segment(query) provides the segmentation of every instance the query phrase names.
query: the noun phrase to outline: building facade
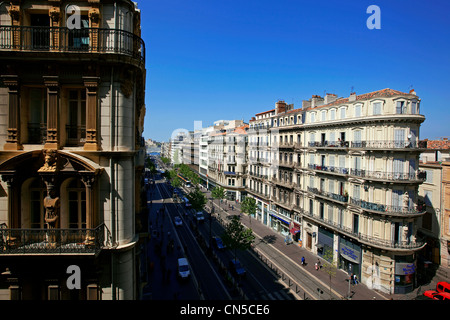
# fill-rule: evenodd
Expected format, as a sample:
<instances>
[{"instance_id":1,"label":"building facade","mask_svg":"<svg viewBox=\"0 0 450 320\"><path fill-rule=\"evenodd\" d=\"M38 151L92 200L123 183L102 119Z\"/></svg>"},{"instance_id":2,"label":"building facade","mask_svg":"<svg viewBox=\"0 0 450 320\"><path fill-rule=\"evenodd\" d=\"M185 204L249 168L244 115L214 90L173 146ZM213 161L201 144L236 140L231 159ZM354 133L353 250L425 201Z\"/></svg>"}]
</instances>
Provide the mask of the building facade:
<instances>
[{"instance_id":1,"label":"building facade","mask_svg":"<svg viewBox=\"0 0 450 320\"><path fill-rule=\"evenodd\" d=\"M208 136L208 187L211 189L217 186L223 187L226 192L226 199L233 201L242 201L246 195L246 166L247 164L246 157L247 135L248 125L241 120L235 120L224 123L216 123L214 131L210 132Z\"/></svg>"},{"instance_id":2,"label":"building facade","mask_svg":"<svg viewBox=\"0 0 450 320\"><path fill-rule=\"evenodd\" d=\"M2 273L0 294L3 299L136 299L139 295L139 216L141 205L142 172L144 168L145 146L142 135L145 110L144 99L145 77L145 47L140 35L140 12L135 3L127 0L105 1L64 1L14 0L1 3L0 12L0 75L2 86L0 90L0 171L1 183L0 214L1 230L0 269ZM81 289L72 289L67 286L68 266L79 266L81 277Z\"/></svg>"},{"instance_id":3,"label":"building facade","mask_svg":"<svg viewBox=\"0 0 450 320\"><path fill-rule=\"evenodd\" d=\"M328 260L333 260L342 269L355 274L369 287L392 293L410 292L415 286L417 254L426 244L417 237L418 220L424 213L424 208L418 198L418 188L426 176L418 170L420 150L418 140L420 125L425 119L419 112L420 100L415 92L405 93L390 89L385 89L361 95L352 94L347 98L339 98L333 94L328 94L324 97L314 95L311 99L303 102L302 108L296 109L282 101L277 102L275 109L257 115L250 123L249 146L249 157L265 159L264 138L251 128L263 129L264 123L270 127L268 137L269 163L277 166L272 168L264 160L249 166L249 193L260 202L260 218L262 222L299 242L304 247ZM251 143L259 144L259 153Z\"/></svg>"}]
</instances>

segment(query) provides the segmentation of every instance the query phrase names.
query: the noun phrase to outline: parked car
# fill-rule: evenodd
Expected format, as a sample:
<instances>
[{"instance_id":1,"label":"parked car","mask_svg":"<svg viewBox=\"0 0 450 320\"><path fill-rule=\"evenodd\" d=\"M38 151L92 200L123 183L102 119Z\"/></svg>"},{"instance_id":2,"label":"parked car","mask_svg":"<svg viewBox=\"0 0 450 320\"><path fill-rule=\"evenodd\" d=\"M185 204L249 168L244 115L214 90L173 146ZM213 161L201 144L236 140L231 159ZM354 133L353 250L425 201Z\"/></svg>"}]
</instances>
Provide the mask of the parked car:
<instances>
[{"instance_id":1,"label":"parked car","mask_svg":"<svg viewBox=\"0 0 450 320\"><path fill-rule=\"evenodd\" d=\"M246 275L246 271L242 266L239 260L235 259L231 259L233 260L230 260L229 266L231 270L232 273L238 276L244 276Z\"/></svg>"},{"instance_id":2,"label":"parked car","mask_svg":"<svg viewBox=\"0 0 450 320\"><path fill-rule=\"evenodd\" d=\"M220 237L216 236L217 237L213 237L214 243L216 248L220 250L222 250L226 248L226 247L223 243L222 239Z\"/></svg>"},{"instance_id":3,"label":"parked car","mask_svg":"<svg viewBox=\"0 0 450 320\"><path fill-rule=\"evenodd\" d=\"M175 216L174 221L175 225L177 226L181 226L182 224L182 218L181 220L180 216Z\"/></svg>"},{"instance_id":4,"label":"parked car","mask_svg":"<svg viewBox=\"0 0 450 320\"><path fill-rule=\"evenodd\" d=\"M434 300L450 300L450 293L444 292L438 292L434 290L426 290L423 295L430 298Z\"/></svg>"},{"instance_id":5,"label":"parked car","mask_svg":"<svg viewBox=\"0 0 450 320\"><path fill-rule=\"evenodd\" d=\"M440 293L446 292L444 293L450 293L450 284L446 282L442 281L440 282L438 282L436 286L436 291Z\"/></svg>"},{"instance_id":6,"label":"parked car","mask_svg":"<svg viewBox=\"0 0 450 320\"><path fill-rule=\"evenodd\" d=\"M180 279L185 279L189 278L190 274L190 269L189 264L186 258L179 258L178 261L178 274L177 274Z\"/></svg>"},{"instance_id":7,"label":"parked car","mask_svg":"<svg viewBox=\"0 0 450 320\"><path fill-rule=\"evenodd\" d=\"M203 212L199 211L196 213L196 218L198 222L202 222L204 221L204 217Z\"/></svg>"}]
</instances>

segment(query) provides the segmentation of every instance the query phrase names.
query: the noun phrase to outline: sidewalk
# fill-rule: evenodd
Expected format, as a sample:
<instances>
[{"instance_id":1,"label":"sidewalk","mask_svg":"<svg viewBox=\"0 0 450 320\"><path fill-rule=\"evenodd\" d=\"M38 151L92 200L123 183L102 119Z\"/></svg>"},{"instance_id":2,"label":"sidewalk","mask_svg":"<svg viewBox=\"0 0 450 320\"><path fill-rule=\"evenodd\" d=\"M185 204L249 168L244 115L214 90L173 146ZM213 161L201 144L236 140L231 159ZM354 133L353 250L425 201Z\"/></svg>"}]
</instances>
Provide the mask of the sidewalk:
<instances>
[{"instance_id":1,"label":"sidewalk","mask_svg":"<svg viewBox=\"0 0 450 320\"><path fill-rule=\"evenodd\" d=\"M330 285L329 275L325 272L321 270L317 271L314 266L315 262L319 259L322 265L327 262L315 254L301 247L296 243L286 245L284 241L284 237L270 228L264 225L259 221L245 214L241 214L241 220L244 225L252 229L257 236L261 238L268 237L275 240L270 245L282 254L288 259L297 263L299 268L306 270L309 276L323 283L323 286L328 288ZM434 289L437 281L432 281L430 284L414 290L410 293L406 294L387 294L374 290L370 289L365 285L361 283L350 287L350 296L352 300L412 300L418 295L422 294L425 290ZM332 290L343 299L347 299L349 291L348 274L342 270L336 270L336 275L332 277L331 284ZM218 207L218 200L213 201L216 211L225 209L228 214L240 214L240 204L232 201L234 210L230 209L226 200ZM306 267L301 267L300 260L303 255L307 263ZM201 191L205 192L204 187Z\"/></svg>"}]
</instances>

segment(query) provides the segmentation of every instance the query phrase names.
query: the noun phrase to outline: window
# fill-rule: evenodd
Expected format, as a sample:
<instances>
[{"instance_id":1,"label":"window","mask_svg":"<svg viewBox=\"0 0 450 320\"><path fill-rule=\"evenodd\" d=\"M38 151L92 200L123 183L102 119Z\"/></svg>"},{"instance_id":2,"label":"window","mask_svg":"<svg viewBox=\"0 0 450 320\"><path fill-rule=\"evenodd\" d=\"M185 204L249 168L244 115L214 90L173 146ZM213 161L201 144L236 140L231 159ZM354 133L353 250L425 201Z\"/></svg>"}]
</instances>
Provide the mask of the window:
<instances>
[{"instance_id":1,"label":"window","mask_svg":"<svg viewBox=\"0 0 450 320\"><path fill-rule=\"evenodd\" d=\"M433 171L431 170L424 170L426 173L426 178L425 182L427 183L431 183L429 184L433 183Z\"/></svg>"},{"instance_id":2,"label":"window","mask_svg":"<svg viewBox=\"0 0 450 320\"><path fill-rule=\"evenodd\" d=\"M344 107L343 106L340 110L340 117L341 119L345 119L346 117L346 108Z\"/></svg>"},{"instance_id":3,"label":"window","mask_svg":"<svg viewBox=\"0 0 450 320\"><path fill-rule=\"evenodd\" d=\"M28 125L28 143L34 143L39 144L45 142L46 138L47 126L47 108L46 93L44 88L31 88L30 91L29 116Z\"/></svg>"},{"instance_id":4,"label":"window","mask_svg":"<svg viewBox=\"0 0 450 320\"><path fill-rule=\"evenodd\" d=\"M396 114L405 114L406 112L406 106L405 101L397 101L396 104Z\"/></svg>"},{"instance_id":5,"label":"window","mask_svg":"<svg viewBox=\"0 0 450 320\"><path fill-rule=\"evenodd\" d=\"M353 116L357 117L361 117L361 105L356 105L355 108L355 115Z\"/></svg>"},{"instance_id":6,"label":"window","mask_svg":"<svg viewBox=\"0 0 450 320\"><path fill-rule=\"evenodd\" d=\"M67 143L70 145L78 145L83 142L84 142L86 135L85 127L86 123L86 102L85 98L86 96L85 89L81 89L77 90L70 90L68 93L69 100L68 101L68 116L66 128L66 133Z\"/></svg>"},{"instance_id":7,"label":"window","mask_svg":"<svg viewBox=\"0 0 450 320\"><path fill-rule=\"evenodd\" d=\"M69 228L80 229L86 228L86 195L85 188L82 182L74 179L68 186L68 198L69 220Z\"/></svg>"},{"instance_id":8,"label":"window","mask_svg":"<svg viewBox=\"0 0 450 320\"><path fill-rule=\"evenodd\" d=\"M381 102L377 102L373 103L373 115L380 115L381 113Z\"/></svg>"},{"instance_id":9,"label":"window","mask_svg":"<svg viewBox=\"0 0 450 320\"><path fill-rule=\"evenodd\" d=\"M424 201L427 206L432 206L432 202L433 192L429 190L425 190L424 193Z\"/></svg>"},{"instance_id":10,"label":"window","mask_svg":"<svg viewBox=\"0 0 450 320\"><path fill-rule=\"evenodd\" d=\"M310 114L310 121L311 123L315 122L315 113L313 112L311 113Z\"/></svg>"},{"instance_id":11,"label":"window","mask_svg":"<svg viewBox=\"0 0 450 320\"><path fill-rule=\"evenodd\" d=\"M335 109L331 109L330 112L330 120L335 120L336 116L336 111Z\"/></svg>"},{"instance_id":12,"label":"window","mask_svg":"<svg viewBox=\"0 0 450 320\"><path fill-rule=\"evenodd\" d=\"M326 120L326 111L322 111L321 114L321 120L324 121Z\"/></svg>"},{"instance_id":13,"label":"window","mask_svg":"<svg viewBox=\"0 0 450 320\"><path fill-rule=\"evenodd\" d=\"M416 114L420 113L418 111L418 106L417 101L411 101L411 114Z\"/></svg>"}]
</instances>

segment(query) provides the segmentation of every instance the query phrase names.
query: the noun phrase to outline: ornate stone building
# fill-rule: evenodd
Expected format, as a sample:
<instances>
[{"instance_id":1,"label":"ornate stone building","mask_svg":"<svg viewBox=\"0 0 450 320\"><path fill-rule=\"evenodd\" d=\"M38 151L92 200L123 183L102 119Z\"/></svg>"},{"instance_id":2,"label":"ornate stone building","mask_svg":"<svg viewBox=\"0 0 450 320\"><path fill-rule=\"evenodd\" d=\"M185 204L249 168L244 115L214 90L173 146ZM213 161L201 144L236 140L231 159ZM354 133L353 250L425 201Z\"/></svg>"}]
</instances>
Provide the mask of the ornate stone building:
<instances>
[{"instance_id":1,"label":"ornate stone building","mask_svg":"<svg viewBox=\"0 0 450 320\"><path fill-rule=\"evenodd\" d=\"M61 0L12 0L0 4L0 166L0 243L0 297L4 299L136 299L139 292L138 242L141 180L145 151L142 135L145 110L144 99L145 77L145 45L140 36L140 12L134 2L126 0L107 1L89 0L72 2ZM72 264L80 268L80 289L70 289L66 282L69 276L67 270Z\"/></svg>"},{"instance_id":2,"label":"ornate stone building","mask_svg":"<svg viewBox=\"0 0 450 320\"><path fill-rule=\"evenodd\" d=\"M341 98L329 93L325 97L315 96L304 102L301 109L296 109L282 101L277 102L275 109L259 114L250 122L249 141L249 158L270 159L249 166L249 177L248 192L260 202L259 217L262 222L298 242L307 249L330 261L334 260L338 267L356 275L369 287L392 293L400 293L412 290L416 282L417 253L426 245L418 236L417 227L425 208L418 198L418 187L426 177L418 168L421 148L418 143L420 125L426 118L419 113L420 100L415 92L405 93L390 89ZM267 141L264 126L270 128ZM269 152L265 151L267 143Z\"/></svg>"}]
</instances>

